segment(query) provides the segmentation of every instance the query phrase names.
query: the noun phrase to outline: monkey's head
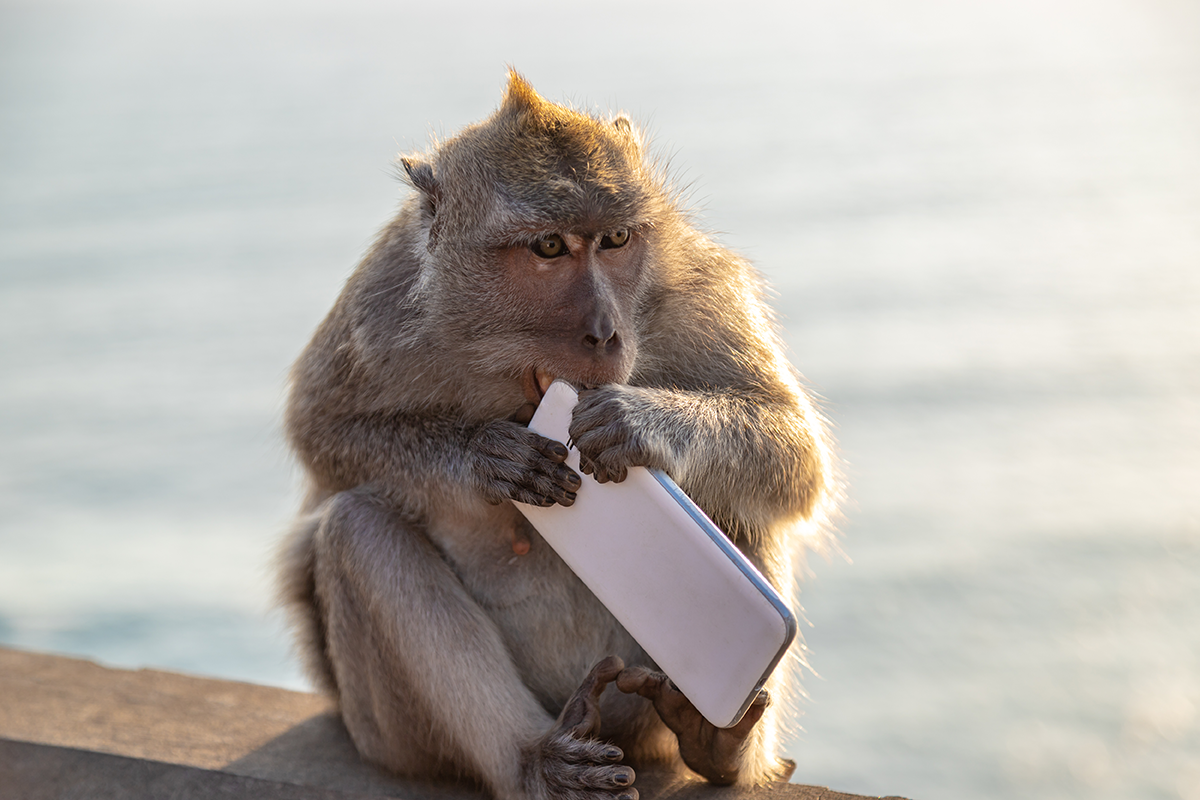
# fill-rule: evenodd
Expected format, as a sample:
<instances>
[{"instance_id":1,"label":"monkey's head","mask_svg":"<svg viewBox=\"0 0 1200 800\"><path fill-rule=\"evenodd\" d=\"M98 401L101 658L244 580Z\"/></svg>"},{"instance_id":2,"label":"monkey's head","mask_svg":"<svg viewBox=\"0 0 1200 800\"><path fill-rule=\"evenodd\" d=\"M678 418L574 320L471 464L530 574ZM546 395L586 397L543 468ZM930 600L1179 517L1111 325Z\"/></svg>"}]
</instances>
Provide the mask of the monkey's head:
<instances>
[{"instance_id":1,"label":"monkey's head","mask_svg":"<svg viewBox=\"0 0 1200 800\"><path fill-rule=\"evenodd\" d=\"M544 100L514 71L500 108L488 119L435 146L429 154L400 159L409 182L416 190L424 251L413 299L438 326L438 336L454 337L478 373L509 378L535 405L551 381L558 376L583 386L626 381L633 370L638 348L638 314L655 282L658 231L671 217L671 206L660 178L646 163L641 138L624 115L606 121Z\"/></svg>"}]
</instances>

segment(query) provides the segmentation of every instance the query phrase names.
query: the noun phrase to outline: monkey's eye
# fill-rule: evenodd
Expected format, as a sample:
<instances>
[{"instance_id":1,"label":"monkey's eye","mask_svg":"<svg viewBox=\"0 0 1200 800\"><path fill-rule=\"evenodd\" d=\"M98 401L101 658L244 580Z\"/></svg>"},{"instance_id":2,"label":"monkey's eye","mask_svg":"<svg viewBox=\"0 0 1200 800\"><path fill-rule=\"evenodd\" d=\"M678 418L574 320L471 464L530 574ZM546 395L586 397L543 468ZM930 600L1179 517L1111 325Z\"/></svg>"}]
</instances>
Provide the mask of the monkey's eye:
<instances>
[{"instance_id":1,"label":"monkey's eye","mask_svg":"<svg viewBox=\"0 0 1200 800\"><path fill-rule=\"evenodd\" d=\"M549 259L558 257L567 254L567 247L562 237L556 233L538 240L531 245L532 252L541 257Z\"/></svg>"},{"instance_id":2,"label":"monkey's eye","mask_svg":"<svg viewBox=\"0 0 1200 800\"><path fill-rule=\"evenodd\" d=\"M610 249L622 247L628 242L630 235L628 229L620 229L602 237L600 244L600 249Z\"/></svg>"}]
</instances>

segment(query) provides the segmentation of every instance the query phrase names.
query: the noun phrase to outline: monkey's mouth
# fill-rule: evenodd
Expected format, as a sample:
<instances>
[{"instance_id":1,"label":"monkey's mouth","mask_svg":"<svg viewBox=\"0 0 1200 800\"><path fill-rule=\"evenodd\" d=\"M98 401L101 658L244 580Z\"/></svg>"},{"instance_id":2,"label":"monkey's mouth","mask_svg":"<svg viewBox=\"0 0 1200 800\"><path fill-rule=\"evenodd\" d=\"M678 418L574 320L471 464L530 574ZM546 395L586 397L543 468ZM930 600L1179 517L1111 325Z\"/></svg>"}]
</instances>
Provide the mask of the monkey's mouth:
<instances>
[{"instance_id":1,"label":"monkey's mouth","mask_svg":"<svg viewBox=\"0 0 1200 800\"><path fill-rule=\"evenodd\" d=\"M523 374L522 384L524 395L527 401L537 406L556 377L538 367L532 367Z\"/></svg>"}]
</instances>

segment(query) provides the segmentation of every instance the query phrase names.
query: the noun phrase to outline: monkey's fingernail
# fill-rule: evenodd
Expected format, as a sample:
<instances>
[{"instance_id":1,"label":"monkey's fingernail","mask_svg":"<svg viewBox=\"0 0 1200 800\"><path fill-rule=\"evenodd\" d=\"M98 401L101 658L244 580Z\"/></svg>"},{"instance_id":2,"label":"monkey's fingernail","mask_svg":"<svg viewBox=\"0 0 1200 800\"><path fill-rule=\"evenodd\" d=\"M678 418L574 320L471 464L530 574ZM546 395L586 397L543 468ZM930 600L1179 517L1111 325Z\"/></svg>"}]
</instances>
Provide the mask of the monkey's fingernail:
<instances>
[{"instance_id":1,"label":"monkey's fingernail","mask_svg":"<svg viewBox=\"0 0 1200 800\"><path fill-rule=\"evenodd\" d=\"M565 506L571 506L576 501L577 495L573 492L565 492L562 499L560 501L561 504Z\"/></svg>"},{"instance_id":2,"label":"monkey's fingernail","mask_svg":"<svg viewBox=\"0 0 1200 800\"><path fill-rule=\"evenodd\" d=\"M634 800L634 794L625 792L619 795L618 800Z\"/></svg>"},{"instance_id":3,"label":"monkey's fingernail","mask_svg":"<svg viewBox=\"0 0 1200 800\"><path fill-rule=\"evenodd\" d=\"M557 443L551 448L554 456L565 461L568 455L568 451L566 447L559 443Z\"/></svg>"},{"instance_id":4,"label":"monkey's fingernail","mask_svg":"<svg viewBox=\"0 0 1200 800\"><path fill-rule=\"evenodd\" d=\"M624 786L629 786L632 782L632 775L627 771L616 774L614 781L617 785Z\"/></svg>"},{"instance_id":5,"label":"monkey's fingernail","mask_svg":"<svg viewBox=\"0 0 1200 800\"><path fill-rule=\"evenodd\" d=\"M604 757L611 761L615 761L619 760L623 757L623 753L619 748L611 747L604 752Z\"/></svg>"}]
</instances>

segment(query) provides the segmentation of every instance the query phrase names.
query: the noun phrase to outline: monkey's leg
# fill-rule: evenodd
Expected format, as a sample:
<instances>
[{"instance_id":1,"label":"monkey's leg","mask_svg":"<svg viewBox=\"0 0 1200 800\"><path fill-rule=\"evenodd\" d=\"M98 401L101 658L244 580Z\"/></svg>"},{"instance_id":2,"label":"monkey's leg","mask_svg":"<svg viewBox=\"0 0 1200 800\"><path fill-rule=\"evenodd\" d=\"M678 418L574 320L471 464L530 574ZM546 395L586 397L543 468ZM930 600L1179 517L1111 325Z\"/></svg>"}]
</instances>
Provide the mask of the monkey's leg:
<instances>
[{"instance_id":1,"label":"monkey's leg","mask_svg":"<svg viewBox=\"0 0 1200 800\"><path fill-rule=\"evenodd\" d=\"M582 800L636 800L632 769L615 763L623 757L620 749L589 738L598 724L597 696L621 669L621 665L599 664L567 705L562 718L553 721L523 683L495 625L467 593L447 563L413 523L369 493L357 490L338 494L328 501L314 539L316 603L323 617L326 643L345 723L363 758L397 772L417 776L462 769L480 778L500 800L561 797Z\"/></svg>"},{"instance_id":2,"label":"monkey's leg","mask_svg":"<svg viewBox=\"0 0 1200 800\"><path fill-rule=\"evenodd\" d=\"M731 728L718 728L706 720L664 674L637 665L624 670L616 679L619 690L628 693L636 693L651 700L661 719L677 735L680 755L687 766L714 784L757 783L768 780L787 780L795 765L777 759L763 747L763 727L759 723L771 702L765 690L761 691L739 722Z\"/></svg>"}]
</instances>

